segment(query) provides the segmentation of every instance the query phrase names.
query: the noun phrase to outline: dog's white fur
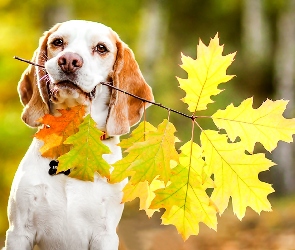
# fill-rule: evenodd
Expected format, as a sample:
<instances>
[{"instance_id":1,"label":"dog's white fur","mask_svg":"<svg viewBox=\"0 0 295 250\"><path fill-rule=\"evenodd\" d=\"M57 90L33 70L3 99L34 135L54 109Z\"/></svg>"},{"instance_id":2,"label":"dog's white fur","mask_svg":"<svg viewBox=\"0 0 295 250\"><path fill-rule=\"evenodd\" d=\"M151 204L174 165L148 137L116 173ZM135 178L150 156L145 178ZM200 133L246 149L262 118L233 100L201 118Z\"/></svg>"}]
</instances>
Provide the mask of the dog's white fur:
<instances>
[{"instance_id":1,"label":"dog's white fur","mask_svg":"<svg viewBox=\"0 0 295 250\"><path fill-rule=\"evenodd\" d=\"M36 63L45 65L47 73L41 69L36 70L34 66L29 66L23 75L19 83L19 91L21 100L25 107L22 116L23 120L30 126L35 127L39 126L38 119L48 113L59 115L58 109L83 104L87 106L88 110L100 129L104 130L111 138L103 141L110 149L112 153L108 155L104 155L104 159L111 164L122 158L121 150L118 144L120 135L128 132L131 126L138 122L141 117L144 108L148 105L98 83L113 80L113 85L149 100L153 100L153 96L150 88L145 82L131 51L110 28L98 23L75 20L56 25L43 36L32 60ZM82 181L60 174L53 176L48 175L50 159L41 156L39 150L43 143L35 138L18 168L11 189L8 208L9 226L7 233L5 249L18 250L32 249L37 244L41 249L50 250L81 250L85 249L110 250L118 249L118 237L116 233L116 229L122 214L123 207L121 203L122 189L127 181L115 184L110 184L96 173L94 182ZM58 64L58 59L67 53L74 53L82 58L83 65L79 67L77 71L66 74ZM95 47L99 44L108 49L103 53L99 53ZM53 44L56 39L62 39L63 44L57 46ZM94 99L89 97L88 93L92 92L96 88Z\"/></svg>"}]
</instances>

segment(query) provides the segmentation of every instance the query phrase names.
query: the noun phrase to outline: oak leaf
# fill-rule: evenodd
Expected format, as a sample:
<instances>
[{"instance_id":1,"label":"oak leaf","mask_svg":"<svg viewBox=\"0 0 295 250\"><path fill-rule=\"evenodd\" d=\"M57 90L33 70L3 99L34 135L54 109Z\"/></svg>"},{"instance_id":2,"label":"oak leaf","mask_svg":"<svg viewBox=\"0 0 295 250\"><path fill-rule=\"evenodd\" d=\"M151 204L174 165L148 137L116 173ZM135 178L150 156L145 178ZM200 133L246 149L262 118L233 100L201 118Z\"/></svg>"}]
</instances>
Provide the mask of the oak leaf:
<instances>
[{"instance_id":1,"label":"oak leaf","mask_svg":"<svg viewBox=\"0 0 295 250\"><path fill-rule=\"evenodd\" d=\"M166 210L162 217L162 224L174 224L182 236L186 240L191 235L197 235L199 231L199 223L202 222L216 230L217 226L216 210L206 192L206 183L208 183L210 178L205 172L205 163L202 157L202 150L200 146L191 141L189 141L181 147L181 153L179 157L179 163L176 167L172 169L172 173L170 183L167 187L155 191L156 196L150 207L154 209L159 208L165 208Z\"/></svg>"},{"instance_id":2,"label":"oak leaf","mask_svg":"<svg viewBox=\"0 0 295 250\"><path fill-rule=\"evenodd\" d=\"M188 73L188 79L184 79L178 78L180 88L186 92L186 96L181 100L188 105L188 110L194 113L201 110L206 110L208 104L214 102L210 99L212 95L218 95L222 90L218 89L219 84L229 81L234 76L226 74L226 70L231 64L236 53L233 53L222 57L223 47L219 45L218 33L210 42L208 47L204 45L202 41L200 40L197 50L197 59L195 60L189 57L182 55L182 63L181 67Z\"/></svg>"},{"instance_id":3,"label":"oak leaf","mask_svg":"<svg viewBox=\"0 0 295 250\"><path fill-rule=\"evenodd\" d=\"M262 211L271 211L271 206L267 198L268 195L274 191L270 184L262 182L258 179L258 175L260 172L268 170L274 163L266 158L263 153L251 155L245 153L244 145L241 142L229 143L227 135L220 134L216 131L208 130L204 130L201 134L201 142L206 164L206 172L209 176L213 173L214 177L214 182L215 186L211 198L221 214L227 208L230 196L232 199L233 209L238 218L241 219L244 217L246 211L246 207L249 206L258 213Z\"/></svg>"},{"instance_id":4,"label":"oak leaf","mask_svg":"<svg viewBox=\"0 0 295 250\"><path fill-rule=\"evenodd\" d=\"M130 182L134 185L140 182L148 181L149 184L159 175L158 179L164 181L165 184L169 181L171 169L170 166L170 161L178 161L178 155L175 146L175 142L178 139L173 135L176 131L175 126L166 119L155 129L149 126L150 130L144 133L143 132L143 125L141 125L140 129L142 133L138 133L140 139L127 149L128 155L114 165L114 171L115 173L112 179L116 178L117 181L130 175L132 176ZM119 178L114 176L117 175L126 171L128 172Z\"/></svg>"},{"instance_id":5,"label":"oak leaf","mask_svg":"<svg viewBox=\"0 0 295 250\"><path fill-rule=\"evenodd\" d=\"M148 181L140 182L134 185L130 182L127 183L123 190L124 195L122 201L122 202L126 202L131 201L138 197L140 200L140 205L139 209L141 210L145 210L146 214L151 218L154 213L155 212L160 210L158 209L151 209L150 206L152 201L155 197L155 195L154 191L164 187L164 182L157 179L154 179L149 185Z\"/></svg>"},{"instance_id":6,"label":"oak leaf","mask_svg":"<svg viewBox=\"0 0 295 250\"><path fill-rule=\"evenodd\" d=\"M47 114L40 119L40 122L44 125L35 135L35 137L43 141L44 145L40 149L41 155L48 158L55 159L61 155L66 153L71 149L70 145L64 145L63 142L71 135L78 131L78 127L81 123L85 114L85 106L76 106L76 107L65 109L59 110L61 116L55 116Z\"/></svg>"},{"instance_id":7,"label":"oak leaf","mask_svg":"<svg viewBox=\"0 0 295 250\"><path fill-rule=\"evenodd\" d=\"M151 217L155 211L159 210L149 208L151 202L155 196L154 191L165 186L170 177L171 167L174 163L178 161L178 156L174 144L179 140L174 136L175 128L168 120L164 120L157 128L146 122L142 122L132 133L130 138L124 140L118 145L124 148L128 148L127 152L128 154L124 158L113 165L114 169L111 175L110 182L113 183L121 181L130 175L131 178L123 190L124 194L122 202L125 202L133 200L139 196L140 201L140 209L145 210L148 216Z\"/></svg>"},{"instance_id":8,"label":"oak leaf","mask_svg":"<svg viewBox=\"0 0 295 250\"><path fill-rule=\"evenodd\" d=\"M72 145L72 149L67 153L63 155L58 158L59 164L57 168L58 172L65 171L71 168L70 176L79 179L86 181L94 181L94 174L97 172L102 177L110 178L110 166L103 158L103 154L109 154L110 152L109 148L101 142L101 136L105 133L98 129L96 124L89 114L87 115L82 123L79 127L79 131L67 138L64 144Z\"/></svg>"},{"instance_id":9,"label":"oak leaf","mask_svg":"<svg viewBox=\"0 0 295 250\"><path fill-rule=\"evenodd\" d=\"M115 183L120 182L129 176L131 176L134 172L132 169L133 163L138 157L140 155L134 154L129 154L111 166L114 168L111 174L110 181L110 183ZM152 131L156 131L156 128L151 124L149 122L143 121L138 126L138 127L133 130L129 138L125 139L124 139L117 145L121 147L121 148L126 149L132 146L136 143L138 142L142 142L145 140L145 136L148 132Z\"/></svg>"},{"instance_id":10,"label":"oak leaf","mask_svg":"<svg viewBox=\"0 0 295 250\"><path fill-rule=\"evenodd\" d=\"M225 110L218 110L212 117L213 121L219 129L225 129L231 141L235 141L238 136L244 145L246 150L252 154L256 142L260 142L264 146L266 150L271 151L276 148L279 140L287 142L292 142L293 140L292 136L295 132L295 119L286 119L282 116L288 102L284 100L273 101L267 100L257 109L253 109L253 98L248 98L241 103L238 107L234 107L231 103Z\"/></svg>"}]
</instances>

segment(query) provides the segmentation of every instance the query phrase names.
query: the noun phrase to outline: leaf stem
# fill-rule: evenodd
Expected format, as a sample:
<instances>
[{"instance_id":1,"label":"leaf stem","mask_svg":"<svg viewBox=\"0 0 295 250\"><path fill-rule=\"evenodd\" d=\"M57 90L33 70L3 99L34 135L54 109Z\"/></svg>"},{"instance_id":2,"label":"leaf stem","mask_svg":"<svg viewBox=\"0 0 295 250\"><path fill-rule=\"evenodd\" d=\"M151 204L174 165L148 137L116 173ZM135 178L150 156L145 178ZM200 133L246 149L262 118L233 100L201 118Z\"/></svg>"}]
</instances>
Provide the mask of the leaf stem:
<instances>
[{"instance_id":1,"label":"leaf stem","mask_svg":"<svg viewBox=\"0 0 295 250\"><path fill-rule=\"evenodd\" d=\"M193 122L198 126L201 131L203 131L202 127L200 125L197 121L194 120ZM207 118L206 116L205 118Z\"/></svg>"},{"instance_id":2,"label":"leaf stem","mask_svg":"<svg viewBox=\"0 0 295 250\"><path fill-rule=\"evenodd\" d=\"M145 142L146 140L146 135L145 137L146 134L146 107L144 103L144 124L143 122L144 126L144 131L143 136L144 136L143 140L144 139Z\"/></svg>"}]
</instances>

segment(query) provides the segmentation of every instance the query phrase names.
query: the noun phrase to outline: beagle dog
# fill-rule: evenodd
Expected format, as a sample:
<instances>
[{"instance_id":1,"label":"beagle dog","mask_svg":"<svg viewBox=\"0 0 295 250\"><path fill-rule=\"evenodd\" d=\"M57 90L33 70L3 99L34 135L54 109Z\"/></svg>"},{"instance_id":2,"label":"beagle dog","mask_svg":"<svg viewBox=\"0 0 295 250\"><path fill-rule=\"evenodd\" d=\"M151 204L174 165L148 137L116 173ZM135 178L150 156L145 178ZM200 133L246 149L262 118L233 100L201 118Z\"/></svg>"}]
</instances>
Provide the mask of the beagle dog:
<instances>
[{"instance_id":1,"label":"beagle dog","mask_svg":"<svg viewBox=\"0 0 295 250\"><path fill-rule=\"evenodd\" d=\"M111 149L111 154L103 155L104 159L111 164L122 158L121 150L118 144L120 135L128 133L131 126L135 125L141 119L143 112L149 105L140 100L101 84L103 82L111 82L116 87L150 101L154 100L151 88L147 85L131 50L112 29L100 23L78 20L74 20L57 24L43 35L40 39L39 46L34 53L32 61L37 64L45 66L45 69L31 65L25 70L19 82L18 89L20 99L24 107L22 118L25 123L32 127L40 127L39 119L46 114L60 115L57 110L84 104L100 130L105 131L109 137L102 142ZM26 250L33 249L35 245L44 250L117 250L119 242L116 230L123 211L122 196L122 190L127 180L116 184L110 184L96 172L94 182L77 180L64 174L49 175L49 165L57 159L49 159L41 156L39 150L44 143L34 138L15 175L11 189L8 206L9 229L7 231L4 250Z\"/></svg>"}]
</instances>

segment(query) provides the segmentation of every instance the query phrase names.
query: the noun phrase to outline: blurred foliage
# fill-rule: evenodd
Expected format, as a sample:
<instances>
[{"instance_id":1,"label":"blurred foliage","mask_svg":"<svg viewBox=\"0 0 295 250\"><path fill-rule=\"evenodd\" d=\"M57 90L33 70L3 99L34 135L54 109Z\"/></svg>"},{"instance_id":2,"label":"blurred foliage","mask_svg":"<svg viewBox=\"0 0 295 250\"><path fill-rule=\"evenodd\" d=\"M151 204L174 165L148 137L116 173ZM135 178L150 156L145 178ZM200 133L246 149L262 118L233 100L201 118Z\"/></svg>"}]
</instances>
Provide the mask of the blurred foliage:
<instances>
[{"instance_id":1,"label":"blurred foliage","mask_svg":"<svg viewBox=\"0 0 295 250\"><path fill-rule=\"evenodd\" d=\"M148 249L159 250L218 250L293 250L295 243L295 217L294 208L295 210L294 196L275 199L271 201L275 209L274 211L259 215L250 208L247 209L247 215L242 222L234 215L231 208L225 211L218 220L218 228L217 232L209 228L203 224L200 225L200 234L196 237L190 237L185 243L181 236L173 226L166 226L160 225L161 221L160 218L163 213L157 213L151 218L148 219L144 211L138 212L138 203L127 203L124 215L120 223L119 230L120 239L123 239L128 250Z\"/></svg>"},{"instance_id":2,"label":"blurred foliage","mask_svg":"<svg viewBox=\"0 0 295 250\"><path fill-rule=\"evenodd\" d=\"M2 172L0 176L1 199L0 206L0 234L4 233L8 226L6 214L7 201L12 180L18 165L31 141L34 130L30 129L21 121L20 116L22 109L16 89L18 81L27 64L12 59L14 55L30 59L37 46L39 37L56 22L68 19L84 19L103 23L113 28L120 36L134 51L139 60L140 67L145 64L144 58L141 58L140 46L136 46L139 34L142 30L141 23L141 16L149 0L126 0L122 1L112 0L103 1L97 0L90 0L86 1L72 0L59 1L55 0L29 0L25 1L17 0L0 0L0 90L1 94L0 107L0 153L2 165ZM185 95L179 88L175 76L185 78L186 74L178 65L180 61L180 51L192 57L196 57L196 46L200 37L206 45L210 40L218 31L221 42L225 44L225 54L238 51L236 60L228 73L238 76L224 86L227 90L217 98L215 98L218 108L223 108L232 101L235 105L246 97L248 92L247 85L243 85L239 77L243 71L243 63L239 52L241 48L241 0L235 0L186 0L180 1L158 0L160 6L165 12L167 28L164 44L164 51L157 59L154 66L154 77L150 83L153 87L156 100L164 105L181 111L186 112L186 106L178 100ZM191 124L188 119L185 124L182 117L171 114L171 120L176 126L179 132L178 137L184 141L189 139L190 135ZM148 118L151 123L159 123L166 117L168 112L157 107L151 107L148 111ZM270 23L274 24L277 9L283 4L283 0L268 0L266 4L266 10L268 14ZM216 104L212 104L206 114L212 114L217 108ZM208 123L209 127L214 125Z\"/></svg>"}]
</instances>

